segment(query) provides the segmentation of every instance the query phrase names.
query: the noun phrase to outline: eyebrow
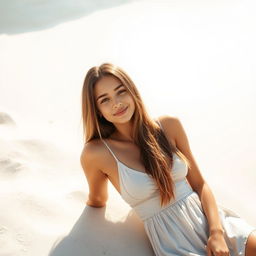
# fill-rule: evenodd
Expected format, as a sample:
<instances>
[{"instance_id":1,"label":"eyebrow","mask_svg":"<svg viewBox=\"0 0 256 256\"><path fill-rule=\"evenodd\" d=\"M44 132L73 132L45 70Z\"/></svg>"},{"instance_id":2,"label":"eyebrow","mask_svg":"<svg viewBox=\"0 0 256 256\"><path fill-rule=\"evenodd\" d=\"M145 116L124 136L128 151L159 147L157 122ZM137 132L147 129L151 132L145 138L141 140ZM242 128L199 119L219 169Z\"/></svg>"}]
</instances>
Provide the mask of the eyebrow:
<instances>
[{"instance_id":1,"label":"eyebrow","mask_svg":"<svg viewBox=\"0 0 256 256\"><path fill-rule=\"evenodd\" d=\"M101 98L107 95L107 93L103 94L97 97L96 101L97 101ZM122 84L118 85L115 89L114 87L114 91L115 91L121 87L122 86L124 85Z\"/></svg>"}]
</instances>

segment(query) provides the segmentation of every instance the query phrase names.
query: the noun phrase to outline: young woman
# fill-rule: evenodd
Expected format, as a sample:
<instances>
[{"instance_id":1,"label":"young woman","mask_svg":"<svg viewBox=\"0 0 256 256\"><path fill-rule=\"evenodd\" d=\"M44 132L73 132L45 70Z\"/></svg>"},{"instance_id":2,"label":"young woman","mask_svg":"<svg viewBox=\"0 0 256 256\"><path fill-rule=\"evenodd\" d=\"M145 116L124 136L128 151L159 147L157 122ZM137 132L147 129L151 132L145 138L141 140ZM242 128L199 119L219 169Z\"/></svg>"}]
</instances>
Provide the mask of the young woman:
<instances>
[{"instance_id":1,"label":"young woman","mask_svg":"<svg viewBox=\"0 0 256 256\"><path fill-rule=\"evenodd\" d=\"M236 256L241 255L256 256L256 234L255 229L234 213L223 207L218 207L211 189L203 177L197 165L190 148L187 136L179 119L168 115L162 116L156 120L152 120L146 110L138 90L127 73L119 67L109 63L105 63L97 67L92 67L86 74L82 91L82 114L85 138L85 143L81 156L81 163L89 185L89 197L86 205L94 207L104 207L108 198L107 184L109 179L121 196L135 211L143 222L148 237L157 256L182 256L193 255Z\"/></svg>"}]
</instances>

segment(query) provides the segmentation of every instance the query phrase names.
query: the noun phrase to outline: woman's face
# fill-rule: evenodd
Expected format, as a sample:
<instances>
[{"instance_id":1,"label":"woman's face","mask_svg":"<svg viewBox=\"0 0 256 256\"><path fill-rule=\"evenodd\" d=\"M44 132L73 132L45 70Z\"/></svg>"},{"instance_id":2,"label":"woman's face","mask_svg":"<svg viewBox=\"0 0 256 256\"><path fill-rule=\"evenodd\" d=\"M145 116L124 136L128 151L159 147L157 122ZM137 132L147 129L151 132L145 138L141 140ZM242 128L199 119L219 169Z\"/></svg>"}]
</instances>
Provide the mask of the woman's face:
<instances>
[{"instance_id":1,"label":"woman's face","mask_svg":"<svg viewBox=\"0 0 256 256\"><path fill-rule=\"evenodd\" d=\"M99 111L104 117L107 121L114 123L125 123L129 121L133 115L135 108L134 101L129 91L125 87L115 76L109 75L101 78L95 85L94 90L94 94L97 107ZM118 113L126 108L125 111L119 114Z\"/></svg>"}]
</instances>

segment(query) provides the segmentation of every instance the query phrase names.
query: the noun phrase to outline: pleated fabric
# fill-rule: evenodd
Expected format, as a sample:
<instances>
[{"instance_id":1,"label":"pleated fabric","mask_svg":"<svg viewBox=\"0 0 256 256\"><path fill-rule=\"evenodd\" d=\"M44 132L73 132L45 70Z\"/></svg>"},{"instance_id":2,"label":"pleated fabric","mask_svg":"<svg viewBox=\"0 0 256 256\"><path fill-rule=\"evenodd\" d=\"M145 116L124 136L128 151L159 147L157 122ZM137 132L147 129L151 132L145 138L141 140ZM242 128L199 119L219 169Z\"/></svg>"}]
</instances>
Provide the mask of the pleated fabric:
<instances>
[{"instance_id":1,"label":"pleated fabric","mask_svg":"<svg viewBox=\"0 0 256 256\"><path fill-rule=\"evenodd\" d=\"M203 256L208 255L205 248L209 235L209 229L207 219L203 211L200 199L196 192L192 192L192 193L177 201L151 217L147 218L144 222L144 227L156 255L159 256ZM218 204L218 211L224 230L224 237L230 252L231 256L245 255L245 247L248 236L255 228L249 225L246 221L230 210Z\"/></svg>"},{"instance_id":2,"label":"pleated fabric","mask_svg":"<svg viewBox=\"0 0 256 256\"><path fill-rule=\"evenodd\" d=\"M105 140L101 139L116 160L119 178L120 188L120 194L124 201L129 204L143 222L145 230L156 256L206 256L207 254L205 247L209 236L209 231L208 222L203 210L198 194L192 189L186 178L188 171L188 167L184 161L176 154L173 155L173 166L171 170L171 174L174 181L174 186L175 198L171 200L167 206L161 207L160 202L160 195L157 187L152 177L145 173L129 167L120 161L118 159ZM224 230L224 237L230 251L231 256L245 256L245 247L249 234L256 228L251 226L247 222L232 211L218 204L218 211Z\"/></svg>"}]
</instances>

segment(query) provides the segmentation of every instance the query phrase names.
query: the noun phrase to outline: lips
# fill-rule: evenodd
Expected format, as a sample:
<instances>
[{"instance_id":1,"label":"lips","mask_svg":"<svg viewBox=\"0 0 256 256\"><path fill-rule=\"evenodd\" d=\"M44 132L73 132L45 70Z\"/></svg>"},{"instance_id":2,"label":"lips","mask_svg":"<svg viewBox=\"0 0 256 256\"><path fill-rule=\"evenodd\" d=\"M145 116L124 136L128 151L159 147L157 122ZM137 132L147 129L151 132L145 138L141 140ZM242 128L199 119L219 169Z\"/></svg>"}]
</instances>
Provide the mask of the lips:
<instances>
[{"instance_id":1,"label":"lips","mask_svg":"<svg viewBox=\"0 0 256 256\"><path fill-rule=\"evenodd\" d=\"M117 115L122 113L123 112L128 108L126 107L127 108L123 108L117 111L114 115Z\"/></svg>"}]
</instances>

